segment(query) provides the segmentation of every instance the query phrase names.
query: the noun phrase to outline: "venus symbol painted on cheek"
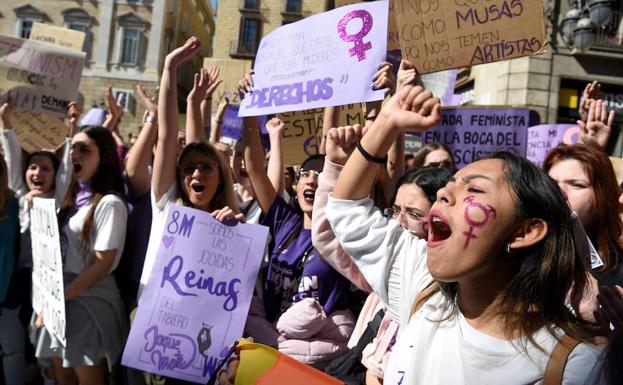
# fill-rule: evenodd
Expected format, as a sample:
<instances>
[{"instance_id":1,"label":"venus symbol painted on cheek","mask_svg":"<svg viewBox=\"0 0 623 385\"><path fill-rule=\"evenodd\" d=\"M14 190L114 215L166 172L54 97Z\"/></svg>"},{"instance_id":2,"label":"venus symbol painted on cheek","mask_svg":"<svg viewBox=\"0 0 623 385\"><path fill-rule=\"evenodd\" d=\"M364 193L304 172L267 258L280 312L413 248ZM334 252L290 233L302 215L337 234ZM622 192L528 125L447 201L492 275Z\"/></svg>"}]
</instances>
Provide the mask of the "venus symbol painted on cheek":
<instances>
[{"instance_id":1,"label":"venus symbol painted on cheek","mask_svg":"<svg viewBox=\"0 0 623 385\"><path fill-rule=\"evenodd\" d=\"M465 208L464 215L465 219L469 226L469 230L463 232L466 238L464 245L464 249L467 248L471 240L478 237L474 234L474 228L483 226L488 222L490 218L496 218L496 210L491 206L476 202L474 196L469 196L463 200L468 204Z\"/></svg>"}]
</instances>

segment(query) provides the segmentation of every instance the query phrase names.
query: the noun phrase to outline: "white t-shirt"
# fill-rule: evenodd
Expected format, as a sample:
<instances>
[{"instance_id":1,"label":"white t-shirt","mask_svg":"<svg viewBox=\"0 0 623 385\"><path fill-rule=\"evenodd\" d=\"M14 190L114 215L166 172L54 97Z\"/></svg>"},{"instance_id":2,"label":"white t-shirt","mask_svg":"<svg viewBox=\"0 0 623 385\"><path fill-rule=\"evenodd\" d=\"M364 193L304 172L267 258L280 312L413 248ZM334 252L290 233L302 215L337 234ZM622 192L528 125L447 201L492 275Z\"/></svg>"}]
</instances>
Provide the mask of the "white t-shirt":
<instances>
[{"instance_id":1,"label":"white t-shirt","mask_svg":"<svg viewBox=\"0 0 623 385\"><path fill-rule=\"evenodd\" d=\"M441 292L434 294L410 320L411 306L416 297L432 280L426 264L427 246L425 241L414 237L397 222L385 218L369 199L355 201L334 199L330 197L327 205L326 214L335 233L345 251L351 256L375 291L386 305L389 312L401 327L401 333L394 347L385 370L384 385L425 384L429 385L494 384L540 384L552 350L558 341L543 328L532 335L546 353L541 352L531 344L527 345L528 355L521 351L521 341L502 340L479 332L468 324L458 309L454 312L450 310L448 301ZM580 344L572 352L568 359L563 378L563 384L568 385L585 383L600 354L596 348L587 344Z\"/></svg>"},{"instance_id":2,"label":"white t-shirt","mask_svg":"<svg viewBox=\"0 0 623 385\"><path fill-rule=\"evenodd\" d=\"M117 267L124 247L128 212L125 203L117 196L113 194L108 194L103 196L95 210L93 224L89 238L89 247L85 248L82 242L79 238L87 215L91 207L91 204L81 207L62 228L62 232L66 240L66 247L64 271L79 274L96 260L95 251L117 250L114 262L109 272L110 273Z\"/></svg>"},{"instance_id":3,"label":"white t-shirt","mask_svg":"<svg viewBox=\"0 0 623 385\"><path fill-rule=\"evenodd\" d=\"M147 283L157 256L158 250L164 229L165 223L170 206L175 203L178 194L176 182L171 185L171 186L158 202L157 202L152 188L150 192L152 212L152 221L148 245L146 252L137 298L140 300L142 292Z\"/></svg>"}]
</instances>

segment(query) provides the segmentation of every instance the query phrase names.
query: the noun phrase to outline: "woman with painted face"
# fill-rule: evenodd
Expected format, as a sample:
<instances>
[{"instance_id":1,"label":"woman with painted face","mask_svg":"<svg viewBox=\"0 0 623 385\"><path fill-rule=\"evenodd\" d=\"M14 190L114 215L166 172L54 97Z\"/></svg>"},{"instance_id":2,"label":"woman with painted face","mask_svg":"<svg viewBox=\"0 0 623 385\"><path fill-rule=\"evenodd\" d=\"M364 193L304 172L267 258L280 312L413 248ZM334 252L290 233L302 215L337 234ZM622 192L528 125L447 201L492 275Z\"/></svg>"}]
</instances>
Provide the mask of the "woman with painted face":
<instances>
[{"instance_id":1,"label":"woman with painted face","mask_svg":"<svg viewBox=\"0 0 623 385\"><path fill-rule=\"evenodd\" d=\"M428 216L429 238L425 240L415 236L395 221L388 220L373 205L368 197L374 174L396 135L405 130L423 131L440 122L440 101L420 87L407 86L387 103L344 167L327 206L327 216L342 247L353 259L402 330L385 369L384 384L509 384L546 383L559 373L563 384L583 384L599 353L593 346L572 340L589 341L593 331L565 306L566 296L572 285L586 279L583 263L574 253L570 212L559 189L547 175L525 159L506 152L495 153L462 169L440 190Z\"/></svg>"},{"instance_id":2,"label":"woman with painted face","mask_svg":"<svg viewBox=\"0 0 623 385\"><path fill-rule=\"evenodd\" d=\"M58 383L106 384L107 372L121 354L127 329L120 295L112 273L118 264L124 246L127 215L121 169L114 139L109 130L99 126L85 126L72 138L70 155L72 167L72 176L69 188L62 204L59 216L63 262L64 289L66 320L66 342L65 346L46 328L46 314L38 313L34 325L40 329L35 342L36 356L41 359L50 359Z\"/></svg>"},{"instance_id":3,"label":"woman with painted face","mask_svg":"<svg viewBox=\"0 0 623 385\"><path fill-rule=\"evenodd\" d=\"M245 332L259 342L277 347L283 352L305 363L320 367L346 350L346 343L354 325L354 317L347 309L349 294L349 282L320 257L312 245L311 226L314 200L318 182L318 176L322 170L325 157L317 155L309 157L301 164L296 191L296 198L301 212L295 210L281 198L271 183L264 167L263 152L257 118L245 118L243 135L245 166L262 213L260 223L269 227L273 243L267 270L262 277L262 290L253 300ZM238 85L242 98L251 89L251 77L249 73Z\"/></svg>"},{"instance_id":4,"label":"woman with painted face","mask_svg":"<svg viewBox=\"0 0 623 385\"><path fill-rule=\"evenodd\" d=\"M621 194L621 190L618 184L610 161L607 154L594 145L577 144L573 145L561 144L549 152L543 164L544 169L558 184L567 200L572 211L576 212L581 223L600 256L604 265L593 270L592 273L602 285L623 285L623 245L621 241L623 226L619 214L619 204L618 199Z\"/></svg>"},{"instance_id":5,"label":"woman with painted face","mask_svg":"<svg viewBox=\"0 0 623 385\"><path fill-rule=\"evenodd\" d=\"M166 57L160 85L158 101L158 134L151 182L152 226L139 288L139 305L142 291L148 281L157 253L160 238L170 206L175 203L209 212L219 221L244 218L238 212L233 187L233 183L229 167L220 152L212 145L204 141L196 141L195 138L203 138L200 132L189 132L189 136L193 141L186 144L176 160L177 137L179 130L177 99L177 71L180 65L199 51L200 43L196 37L192 37L182 46L169 53ZM197 130L203 130L201 123L193 126ZM200 75L196 75L197 83Z\"/></svg>"}]
</instances>

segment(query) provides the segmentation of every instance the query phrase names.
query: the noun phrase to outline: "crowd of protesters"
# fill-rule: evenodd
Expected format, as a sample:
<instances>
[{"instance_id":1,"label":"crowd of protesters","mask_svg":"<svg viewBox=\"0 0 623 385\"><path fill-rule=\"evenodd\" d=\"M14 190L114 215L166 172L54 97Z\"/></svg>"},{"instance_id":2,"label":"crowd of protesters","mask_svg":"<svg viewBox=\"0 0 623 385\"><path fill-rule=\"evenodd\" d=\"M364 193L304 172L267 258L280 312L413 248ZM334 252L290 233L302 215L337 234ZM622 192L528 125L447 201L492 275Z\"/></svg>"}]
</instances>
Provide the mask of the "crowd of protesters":
<instances>
[{"instance_id":1,"label":"crowd of protesters","mask_svg":"<svg viewBox=\"0 0 623 385\"><path fill-rule=\"evenodd\" d=\"M265 157L258 117L244 118L242 138L233 145L221 142L220 131L228 100L223 100L212 114L212 96L221 82L218 67L196 73L193 88L188 96L185 128L179 124L177 75L180 65L197 54L201 42L194 37L167 55L157 96L138 86L136 92L146 111L140 132L124 141L117 130L124 111L107 90L108 114L81 124L78 104L69 104L66 141L58 150L23 151L11 121L14 108L10 100L0 106L0 345L3 379L7 385L33 383L32 368L45 384L179 384L185 382L120 366L120 359L133 318L153 268L169 208L175 204L205 211L220 221L240 221L268 226L270 235L243 334L350 384L623 384L623 194L605 149L613 130L614 114L600 97L599 83L587 84L580 107L580 139L576 145L561 144L549 152L542 169L513 152L500 150L457 170L450 148L438 142L424 147L414 155L405 155L405 133L432 129L441 121L441 101L420 85L415 69L404 60L394 77L391 63L381 63L373 80L374 89L386 89L385 101L365 103L365 125L338 126L338 106L324 108L321 150L294 168L284 168L282 137L284 123L276 117L266 121L271 151ZM33 313L31 301L31 209L34 197L55 198L61 235L67 328L65 346L46 327L46 315ZM252 91L252 73L240 74L239 92L242 99ZM221 384L234 382L235 370L220 375ZM591 265L586 250L602 262L598 267Z\"/></svg>"}]
</instances>

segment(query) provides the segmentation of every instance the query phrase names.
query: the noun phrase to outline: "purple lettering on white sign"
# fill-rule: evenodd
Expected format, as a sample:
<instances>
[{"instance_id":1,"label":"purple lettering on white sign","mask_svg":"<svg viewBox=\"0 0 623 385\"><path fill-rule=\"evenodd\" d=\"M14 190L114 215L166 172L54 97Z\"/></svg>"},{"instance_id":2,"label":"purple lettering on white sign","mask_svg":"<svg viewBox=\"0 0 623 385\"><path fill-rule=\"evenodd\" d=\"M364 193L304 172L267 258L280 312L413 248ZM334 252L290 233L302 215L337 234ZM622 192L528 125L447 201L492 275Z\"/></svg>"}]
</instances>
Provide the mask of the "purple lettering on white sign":
<instances>
[{"instance_id":1,"label":"purple lettering on white sign","mask_svg":"<svg viewBox=\"0 0 623 385\"><path fill-rule=\"evenodd\" d=\"M535 126L528 127L527 148L526 157L531 161L541 166L549 151L560 143L571 144L577 143L580 131L578 124L544 124Z\"/></svg>"},{"instance_id":2,"label":"purple lettering on white sign","mask_svg":"<svg viewBox=\"0 0 623 385\"><path fill-rule=\"evenodd\" d=\"M173 205L169 211L157 258L145 290L125 348L122 361L123 365L170 377L204 384L218 365L226 357L230 345L241 338L268 233L268 227L241 223L228 225L218 222L207 212Z\"/></svg>"},{"instance_id":3,"label":"purple lettering on white sign","mask_svg":"<svg viewBox=\"0 0 623 385\"><path fill-rule=\"evenodd\" d=\"M371 90L372 81L379 65L386 57L388 10L388 1L375 1L353 4L308 17L300 21L280 27L262 39L255 60L253 89L241 102L239 116L255 116L371 101L384 99L384 90Z\"/></svg>"}]
</instances>

